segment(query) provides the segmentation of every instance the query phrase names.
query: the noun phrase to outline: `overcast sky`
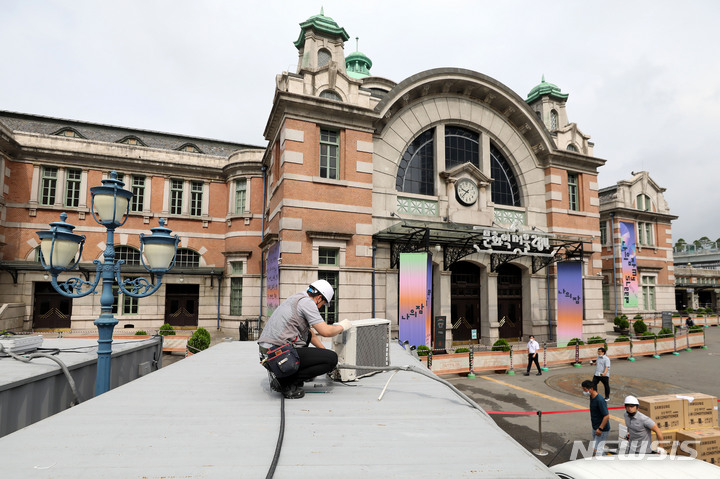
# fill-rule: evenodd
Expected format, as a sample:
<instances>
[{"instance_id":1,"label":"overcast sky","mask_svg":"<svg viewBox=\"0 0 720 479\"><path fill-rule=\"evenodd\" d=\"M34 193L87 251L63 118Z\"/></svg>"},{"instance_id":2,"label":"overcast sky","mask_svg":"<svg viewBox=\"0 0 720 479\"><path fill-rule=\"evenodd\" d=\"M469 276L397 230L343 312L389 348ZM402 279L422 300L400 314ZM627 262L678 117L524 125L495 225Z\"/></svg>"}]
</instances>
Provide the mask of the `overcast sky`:
<instances>
[{"instance_id":1,"label":"overcast sky","mask_svg":"<svg viewBox=\"0 0 720 479\"><path fill-rule=\"evenodd\" d=\"M674 239L720 238L720 172L717 140L720 127L720 0L574 1L499 0L489 1L354 1L340 0L304 1L78 0L56 1L3 0L0 18L1 69L0 74L0 109L69 119L177 133L265 146L262 134L272 104L276 74L296 70L298 24L321 10L349 32L346 54L355 50L355 37L359 37L359 48L374 61L371 73L398 82L418 72L437 67L457 67L475 70L506 84L523 98L544 77L570 95L567 104L568 117L595 143L595 155L608 161L600 170L599 183L602 188L631 177L631 172L645 170L663 188L672 213L681 217L673 223Z\"/></svg>"}]
</instances>

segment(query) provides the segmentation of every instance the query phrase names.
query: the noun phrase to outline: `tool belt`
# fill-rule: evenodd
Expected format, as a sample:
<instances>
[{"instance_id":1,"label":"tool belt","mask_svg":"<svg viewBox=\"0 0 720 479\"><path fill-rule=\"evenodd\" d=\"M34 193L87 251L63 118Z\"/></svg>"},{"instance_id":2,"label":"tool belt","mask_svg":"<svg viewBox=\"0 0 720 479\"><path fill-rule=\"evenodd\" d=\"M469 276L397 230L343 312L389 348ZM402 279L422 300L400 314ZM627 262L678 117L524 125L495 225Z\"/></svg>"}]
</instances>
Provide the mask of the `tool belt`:
<instances>
[{"instance_id":1,"label":"tool belt","mask_svg":"<svg viewBox=\"0 0 720 479\"><path fill-rule=\"evenodd\" d=\"M260 362L263 366L274 374L278 378L283 378L294 375L299 369L299 355L292 342L287 344L270 349L269 348L265 354L266 357Z\"/></svg>"}]
</instances>

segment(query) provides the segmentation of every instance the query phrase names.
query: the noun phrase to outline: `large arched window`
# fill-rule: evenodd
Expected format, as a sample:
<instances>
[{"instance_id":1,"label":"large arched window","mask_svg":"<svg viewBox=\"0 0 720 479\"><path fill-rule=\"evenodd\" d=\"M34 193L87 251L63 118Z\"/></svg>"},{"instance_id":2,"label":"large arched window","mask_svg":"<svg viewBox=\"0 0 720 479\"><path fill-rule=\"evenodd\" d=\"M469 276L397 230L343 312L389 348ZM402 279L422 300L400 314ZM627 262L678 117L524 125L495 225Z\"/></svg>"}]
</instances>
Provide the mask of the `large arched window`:
<instances>
[{"instance_id":1,"label":"large arched window","mask_svg":"<svg viewBox=\"0 0 720 479\"><path fill-rule=\"evenodd\" d=\"M192 249L186 248L178 248L177 251L176 262L176 266L181 267L200 267L200 254Z\"/></svg>"},{"instance_id":2,"label":"large arched window","mask_svg":"<svg viewBox=\"0 0 720 479\"><path fill-rule=\"evenodd\" d=\"M449 170L456 166L469 162L480 169L479 158L479 134L461 127L451 126L445 126L445 169Z\"/></svg>"},{"instance_id":3,"label":"large arched window","mask_svg":"<svg viewBox=\"0 0 720 479\"><path fill-rule=\"evenodd\" d=\"M121 245L119 246L115 246L115 260L123 260L125 265L141 265L140 252L139 250L130 246Z\"/></svg>"},{"instance_id":4,"label":"large arched window","mask_svg":"<svg viewBox=\"0 0 720 479\"><path fill-rule=\"evenodd\" d=\"M515 176L508 162L496 146L491 144L490 150L491 156L491 174L494 181L492 183L492 201L496 204L512 206L521 206L520 201L520 193Z\"/></svg>"},{"instance_id":5,"label":"large arched window","mask_svg":"<svg viewBox=\"0 0 720 479\"><path fill-rule=\"evenodd\" d=\"M435 177L434 158L434 135L435 129L432 128L419 135L408 147L401 159L396 179L396 189L402 192L426 195L434 195L434 181Z\"/></svg>"}]
</instances>

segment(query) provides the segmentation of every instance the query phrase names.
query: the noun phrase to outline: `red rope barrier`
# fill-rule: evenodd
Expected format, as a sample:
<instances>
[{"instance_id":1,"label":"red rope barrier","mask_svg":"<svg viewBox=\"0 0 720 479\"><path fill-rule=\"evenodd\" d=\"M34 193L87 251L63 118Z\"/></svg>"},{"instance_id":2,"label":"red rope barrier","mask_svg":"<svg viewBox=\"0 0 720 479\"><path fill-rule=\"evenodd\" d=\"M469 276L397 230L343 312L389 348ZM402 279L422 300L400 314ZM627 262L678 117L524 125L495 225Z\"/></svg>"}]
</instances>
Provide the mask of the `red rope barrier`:
<instances>
[{"instance_id":1,"label":"red rope barrier","mask_svg":"<svg viewBox=\"0 0 720 479\"><path fill-rule=\"evenodd\" d=\"M528 412L506 411L485 411L489 414L508 415L537 415L537 412ZM566 410L554 411L542 411L542 415L551 414L571 413L584 412L588 412L589 408L587 409ZM615 407L608 407L609 410L625 409L624 406L617 406Z\"/></svg>"}]
</instances>

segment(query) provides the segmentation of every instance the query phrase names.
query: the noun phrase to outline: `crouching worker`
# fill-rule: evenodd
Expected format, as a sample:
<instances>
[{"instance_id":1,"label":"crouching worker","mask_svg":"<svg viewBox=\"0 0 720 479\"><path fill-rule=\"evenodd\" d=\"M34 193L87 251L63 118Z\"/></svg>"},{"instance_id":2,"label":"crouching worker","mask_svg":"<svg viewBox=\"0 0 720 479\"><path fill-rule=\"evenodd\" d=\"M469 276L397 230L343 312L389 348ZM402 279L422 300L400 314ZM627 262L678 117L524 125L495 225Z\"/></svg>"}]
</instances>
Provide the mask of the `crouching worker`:
<instances>
[{"instance_id":1,"label":"crouching worker","mask_svg":"<svg viewBox=\"0 0 720 479\"><path fill-rule=\"evenodd\" d=\"M287 399L298 399L304 397L303 382L331 371L337 366L338 358L334 351L326 349L317 335L332 338L353 326L348 319L332 325L326 324L318 310L332 300L334 293L332 286L326 280L317 280L311 284L306 292L301 292L289 297L274 311L264 328L258 341L261 358L266 358L268 350L291 343L297 352L299 367L296 373L286 377L276 378L271 373L271 387L281 392Z\"/></svg>"}]
</instances>

